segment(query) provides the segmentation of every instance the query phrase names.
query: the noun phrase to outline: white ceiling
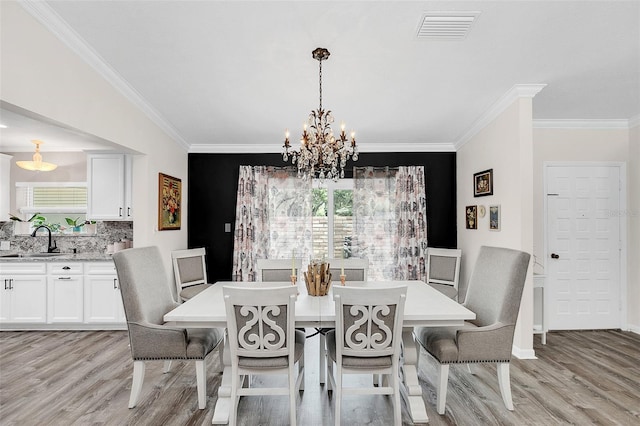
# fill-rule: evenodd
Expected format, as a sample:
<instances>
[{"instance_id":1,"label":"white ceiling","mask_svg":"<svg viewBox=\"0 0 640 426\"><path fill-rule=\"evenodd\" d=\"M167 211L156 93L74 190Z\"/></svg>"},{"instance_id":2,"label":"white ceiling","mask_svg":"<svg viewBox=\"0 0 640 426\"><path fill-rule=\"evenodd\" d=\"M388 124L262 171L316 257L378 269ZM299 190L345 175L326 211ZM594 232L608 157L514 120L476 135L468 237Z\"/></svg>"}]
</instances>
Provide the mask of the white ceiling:
<instances>
[{"instance_id":1,"label":"white ceiling","mask_svg":"<svg viewBox=\"0 0 640 426\"><path fill-rule=\"evenodd\" d=\"M640 112L640 1L308 1L66 1L26 2L25 7L34 12L82 55L101 59L98 69L152 116L181 143L189 146L192 152L280 151L285 127L291 129L294 140L310 110L318 107L318 63L310 56L314 47L327 47L332 54L323 64L323 105L355 131L361 151L452 150L470 128L515 84L547 84L534 99L534 120L581 120L602 123L637 119ZM417 38L418 27L425 12L477 11L479 16L464 41L431 41Z\"/></svg>"}]
</instances>

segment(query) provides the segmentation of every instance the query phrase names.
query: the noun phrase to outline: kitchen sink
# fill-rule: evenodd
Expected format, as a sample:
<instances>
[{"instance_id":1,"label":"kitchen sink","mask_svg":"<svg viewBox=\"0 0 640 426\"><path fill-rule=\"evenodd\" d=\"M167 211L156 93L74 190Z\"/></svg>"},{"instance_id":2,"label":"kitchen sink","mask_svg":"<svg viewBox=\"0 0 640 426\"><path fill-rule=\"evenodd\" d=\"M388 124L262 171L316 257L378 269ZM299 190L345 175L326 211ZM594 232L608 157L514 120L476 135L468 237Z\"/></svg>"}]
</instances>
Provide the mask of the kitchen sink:
<instances>
[{"instance_id":1,"label":"kitchen sink","mask_svg":"<svg viewBox=\"0 0 640 426\"><path fill-rule=\"evenodd\" d=\"M14 254L0 255L0 258L46 258L60 256L64 254L65 253L23 253L19 254Z\"/></svg>"}]
</instances>

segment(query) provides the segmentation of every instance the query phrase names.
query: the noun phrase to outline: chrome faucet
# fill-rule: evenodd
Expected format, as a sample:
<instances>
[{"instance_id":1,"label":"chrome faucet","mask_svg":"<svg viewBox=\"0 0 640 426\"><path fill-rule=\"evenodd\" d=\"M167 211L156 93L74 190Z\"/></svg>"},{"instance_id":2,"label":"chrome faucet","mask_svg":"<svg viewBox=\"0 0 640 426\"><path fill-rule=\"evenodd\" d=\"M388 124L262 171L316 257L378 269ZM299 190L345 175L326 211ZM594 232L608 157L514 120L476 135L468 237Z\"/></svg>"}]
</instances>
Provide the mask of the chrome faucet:
<instances>
[{"instance_id":1,"label":"chrome faucet","mask_svg":"<svg viewBox=\"0 0 640 426\"><path fill-rule=\"evenodd\" d=\"M59 250L54 240L52 246L52 234L51 230L48 226L44 225L40 225L32 232L31 236L35 238L37 231L41 228L45 228L48 232L48 246L47 251L48 253L52 253L59 252Z\"/></svg>"}]
</instances>

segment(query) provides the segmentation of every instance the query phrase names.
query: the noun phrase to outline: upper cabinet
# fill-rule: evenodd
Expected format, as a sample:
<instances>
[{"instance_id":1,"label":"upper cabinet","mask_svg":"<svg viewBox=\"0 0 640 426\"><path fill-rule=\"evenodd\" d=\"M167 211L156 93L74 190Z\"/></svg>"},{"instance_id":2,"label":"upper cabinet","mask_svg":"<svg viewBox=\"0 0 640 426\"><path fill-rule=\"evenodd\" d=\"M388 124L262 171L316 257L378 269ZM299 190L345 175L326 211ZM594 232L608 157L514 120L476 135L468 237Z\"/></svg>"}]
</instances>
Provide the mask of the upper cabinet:
<instances>
[{"instance_id":1,"label":"upper cabinet","mask_svg":"<svg viewBox=\"0 0 640 426\"><path fill-rule=\"evenodd\" d=\"M130 156L123 154L87 154L87 184L88 188L87 215L87 220L109 220L113 221L124 220L132 220L132 204L131 190L132 184L131 180L132 164Z\"/></svg>"},{"instance_id":2,"label":"upper cabinet","mask_svg":"<svg viewBox=\"0 0 640 426\"><path fill-rule=\"evenodd\" d=\"M8 216L4 216L10 211L10 169L11 163L10 163L12 156L0 153L0 221L8 220Z\"/></svg>"}]
</instances>

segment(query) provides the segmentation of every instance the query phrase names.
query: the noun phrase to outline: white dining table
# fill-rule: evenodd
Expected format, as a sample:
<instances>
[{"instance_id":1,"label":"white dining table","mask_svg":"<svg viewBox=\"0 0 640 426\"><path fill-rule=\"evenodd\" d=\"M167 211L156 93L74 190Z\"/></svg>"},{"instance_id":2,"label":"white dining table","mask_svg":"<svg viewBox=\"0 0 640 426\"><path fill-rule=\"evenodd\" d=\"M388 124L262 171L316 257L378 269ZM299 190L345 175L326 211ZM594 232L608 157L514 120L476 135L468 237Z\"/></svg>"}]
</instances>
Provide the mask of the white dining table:
<instances>
[{"instance_id":1,"label":"white dining table","mask_svg":"<svg viewBox=\"0 0 640 426\"><path fill-rule=\"evenodd\" d=\"M422 390L418 380L417 367L418 356L420 348L414 340L412 331L414 326L444 327L449 326L460 326L467 320L475 319L475 314L422 281L396 281L376 282L348 282L346 285L371 288L374 292L376 287L407 286L407 293L404 316L402 372L402 393L414 423L427 423L428 418L422 395ZM222 287L226 286L247 287L292 285L288 282L271 282L267 283L251 282L218 282L164 315L164 320L169 324L187 328L226 328L226 316ZM309 296L303 283L298 282L298 297L296 303L296 327L327 328L335 328L335 307L331 289L328 296ZM224 370L212 421L213 424L227 424L229 418L231 387L231 362L227 347L225 345L223 359ZM321 358L321 382L323 382L325 364Z\"/></svg>"}]
</instances>

